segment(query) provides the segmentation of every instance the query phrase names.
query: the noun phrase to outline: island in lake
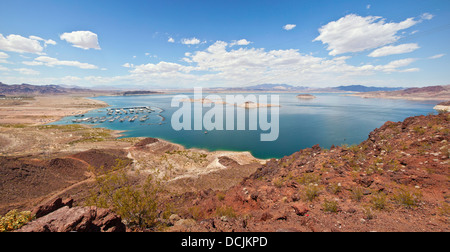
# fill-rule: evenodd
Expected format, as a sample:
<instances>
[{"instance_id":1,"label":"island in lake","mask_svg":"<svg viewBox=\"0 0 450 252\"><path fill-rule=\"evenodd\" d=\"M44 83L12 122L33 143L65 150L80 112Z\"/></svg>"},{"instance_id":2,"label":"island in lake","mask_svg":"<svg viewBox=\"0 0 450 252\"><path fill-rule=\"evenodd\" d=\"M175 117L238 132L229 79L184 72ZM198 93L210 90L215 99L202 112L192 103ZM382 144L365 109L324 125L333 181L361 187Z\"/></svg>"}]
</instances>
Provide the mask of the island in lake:
<instances>
[{"instance_id":1,"label":"island in lake","mask_svg":"<svg viewBox=\"0 0 450 252\"><path fill-rule=\"evenodd\" d=\"M301 94L297 95L297 98L302 99L315 99L316 97L316 96L308 94Z\"/></svg>"}]
</instances>

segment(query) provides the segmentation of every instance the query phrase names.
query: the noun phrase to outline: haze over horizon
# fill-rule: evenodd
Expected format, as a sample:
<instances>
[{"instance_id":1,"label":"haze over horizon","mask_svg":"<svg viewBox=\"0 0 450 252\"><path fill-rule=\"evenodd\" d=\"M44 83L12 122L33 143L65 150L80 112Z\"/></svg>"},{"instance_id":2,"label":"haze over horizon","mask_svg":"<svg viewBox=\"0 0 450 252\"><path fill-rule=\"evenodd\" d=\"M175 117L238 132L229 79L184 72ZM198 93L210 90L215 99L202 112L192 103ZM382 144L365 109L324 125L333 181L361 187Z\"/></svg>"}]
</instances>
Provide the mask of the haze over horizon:
<instances>
[{"instance_id":1,"label":"haze over horizon","mask_svg":"<svg viewBox=\"0 0 450 252\"><path fill-rule=\"evenodd\" d=\"M383 87L417 87L449 84L450 2L446 1L228 1L107 1L3 0L0 4L0 82L11 84L26 83L39 85L60 84L88 87L104 87L153 89L204 87L239 87L270 83L281 83L294 86L325 87L348 85L359 85Z\"/></svg>"}]
</instances>

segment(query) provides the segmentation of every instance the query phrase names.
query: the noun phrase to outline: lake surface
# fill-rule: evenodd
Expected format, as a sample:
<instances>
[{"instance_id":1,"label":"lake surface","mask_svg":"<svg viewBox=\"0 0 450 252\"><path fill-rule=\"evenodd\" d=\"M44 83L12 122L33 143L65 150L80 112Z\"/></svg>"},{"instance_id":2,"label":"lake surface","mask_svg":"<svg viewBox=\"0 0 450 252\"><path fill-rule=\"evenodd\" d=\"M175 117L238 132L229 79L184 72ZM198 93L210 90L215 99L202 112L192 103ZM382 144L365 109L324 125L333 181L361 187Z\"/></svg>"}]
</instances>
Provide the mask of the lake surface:
<instances>
[{"instance_id":1,"label":"lake surface","mask_svg":"<svg viewBox=\"0 0 450 252\"><path fill-rule=\"evenodd\" d=\"M92 98L106 102L113 108L126 108L146 106L153 110L148 114L148 110L139 112L137 120L130 123L129 119L100 122L101 118L133 116L136 114L116 114L114 110L109 116L106 108L91 111L83 117L67 117L53 124L72 124L73 120L91 117L97 117L99 121L95 122L82 122L97 127L104 127L115 130L126 130L123 137L152 137L159 138L183 145L188 148L192 147L213 150L250 151L256 158L280 158L319 143L322 148L330 148L331 145L358 144L366 139L371 131L381 126L387 121L401 121L410 116L425 115L436 112L432 109L437 102L378 99L366 99L358 97L344 96L340 94L313 94L318 98L310 100L297 99L296 94L279 93L279 99L280 103L279 112L279 135L276 141L261 142L260 134L268 131L256 130L248 130L248 121L246 130L210 130L205 135L205 130L174 130L171 124L172 114L180 108L171 106L172 94L140 96L109 96ZM203 113L209 111L210 107L203 107ZM194 98L193 94L186 93L187 97ZM214 94L223 97L224 102L226 94ZM144 121L139 120L146 115L148 119ZM271 94L263 94L269 97L269 104ZM233 107L236 111L243 108ZM203 97L210 95L203 92ZM235 118L235 125L239 122ZM248 113L249 109L244 109Z\"/></svg>"}]
</instances>

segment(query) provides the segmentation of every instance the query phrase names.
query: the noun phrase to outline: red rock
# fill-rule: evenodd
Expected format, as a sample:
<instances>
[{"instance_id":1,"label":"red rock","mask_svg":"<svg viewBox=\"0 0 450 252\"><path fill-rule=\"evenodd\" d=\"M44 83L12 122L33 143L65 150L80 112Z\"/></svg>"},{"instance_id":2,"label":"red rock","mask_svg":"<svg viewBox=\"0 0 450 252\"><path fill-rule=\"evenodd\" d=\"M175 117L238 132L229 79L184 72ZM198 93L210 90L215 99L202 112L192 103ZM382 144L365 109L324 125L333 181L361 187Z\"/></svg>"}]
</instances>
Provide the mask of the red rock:
<instances>
[{"instance_id":1,"label":"red rock","mask_svg":"<svg viewBox=\"0 0 450 252\"><path fill-rule=\"evenodd\" d=\"M295 204L294 202L291 206L294 210L295 213L300 216L304 216L309 210L309 208L305 205L303 203L297 202Z\"/></svg>"},{"instance_id":2,"label":"red rock","mask_svg":"<svg viewBox=\"0 0 450 252\"><path fill-rule=\"evenodd\" d=\"M57 210L42 217L30 222L18 230L17 232L125 232L125 226L121 221L121 217L106 209L91 207L77 207L69 208L67 205Z\"/></svg>"},{"instance_id":3,"label":"red rock","mask_svg":"<svg viewBox=\"0 0 450 252\"><path fill-rule=\"evenodd\" d=\"M39 218L48 214L62 207L67 206L72 207L73 201L73 199L69 198L63 201L61 198L58 198L53 201L47 204L45 204L35 208L32 212L32 214L36 217L34 218Z\"/></svg>"}]
</instances>

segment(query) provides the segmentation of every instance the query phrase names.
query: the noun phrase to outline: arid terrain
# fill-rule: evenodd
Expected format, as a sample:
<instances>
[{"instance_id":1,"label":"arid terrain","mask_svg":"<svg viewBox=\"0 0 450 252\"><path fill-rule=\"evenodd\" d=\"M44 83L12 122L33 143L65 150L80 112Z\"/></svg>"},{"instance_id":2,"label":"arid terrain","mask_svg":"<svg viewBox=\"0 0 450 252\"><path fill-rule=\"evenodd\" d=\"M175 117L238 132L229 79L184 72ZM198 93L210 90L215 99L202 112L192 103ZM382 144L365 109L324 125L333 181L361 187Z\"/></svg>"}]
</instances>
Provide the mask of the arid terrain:
<instances>
[{"instance_id":1,"label":"arid terrain","mask_svg":"<svg viewBox=\"0 0 450 252\"><path fill-rule=\"evenodd\" d=\"M336 146L328 150L317 146L297 152L277 160L258 160L246 152L212 152L196 149L187 149L182 146L153 138L134 138L118 139L120 132L81 125L44 125L47 120L55 120L59 117L103 106L82 98L67 98L55 99L37 97L33 100L19 100L16 105L6 104L0 105L0 111L18 110L23 113L8 113L8 123L0 122L0 216L13 209L30 210L59 198L74 200L74 205L78 207L84 206L91 190L95 187L95 172L100 170L113 172L119 160L127 173L133 176L135 184L140 184L149 174L163 182L165 188L160 193L159 207L171 206L169 216L166 208L157 211L157 219L164 227L157 230L172 231L399 231L449 231L450 203L449 193L450 114L442 112L437 115L411 117L402 122L389 122L370 133L367 140L356 146ZM43 113L45 106L61 108L60 112L47 119L48 113ZM62 206L61 211L81 211Z\"/></svg>"},{"instance_id":2,"label":"arid terrain","mask_svg":"<svg viewBox=\"0 0 450 252\"><path fill-rule=\"evenodd\" d=\"M0 99L0 124L34 124L32 125L44 124L57 121L63 117L73 115L82 114L93 109L101 108L107 106L106 103L96 100L84 98L82 96L60 95L55 95L51 96L43 96L25 97Z\"/></svg>"},{"instance_id":3,"label":"arid terrain","mask_svg":"<svg viewBox=\"0 0 450 252\"><path fill-rule=\"evenodd\" d=\"M223 190L230 187L255 171L265 161L254 158L249 152L208 151L196 149L186 149L182 146L157 139L133 138L117 139L121 132L81 125L45 125L45 123L56 120L64 116L83 113L91 109L107 106L106 104L83 98L67 96L57 96L55 97L36 97L32 99L19 99L15 105L5 102L0 105L0 109L6 116L0 116L0 164L1 168L0 201L0 214L4 214L8 211L15 208L22 210L31 208L61 195L73 197L81 204L87 193L86 185L93 182L90 167L109 169L116 165L117 159L126 161L130 170L138 170L143 174L152 174L159 178L164 178L170 186L172 192L196 191L210 188ZM202 181L197 178L207 178Z\"/></svg>"}]
</instances>

